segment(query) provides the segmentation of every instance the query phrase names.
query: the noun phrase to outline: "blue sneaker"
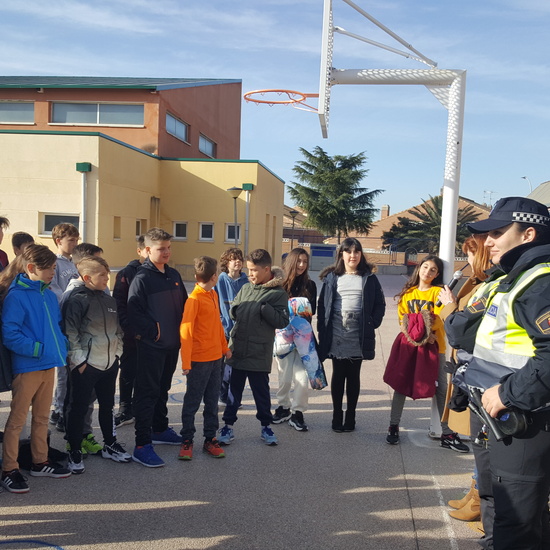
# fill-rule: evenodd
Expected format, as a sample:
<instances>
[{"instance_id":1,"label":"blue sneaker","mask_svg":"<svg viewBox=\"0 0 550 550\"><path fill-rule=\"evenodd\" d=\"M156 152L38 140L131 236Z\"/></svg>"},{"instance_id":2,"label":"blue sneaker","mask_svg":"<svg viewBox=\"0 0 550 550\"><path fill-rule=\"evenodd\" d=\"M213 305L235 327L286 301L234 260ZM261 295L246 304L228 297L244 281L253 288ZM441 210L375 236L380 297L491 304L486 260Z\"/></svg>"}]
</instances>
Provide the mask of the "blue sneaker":
<instances>
[{"instance_id":1,"label":"blue sneaker","mask_svg":"<svg viewBox=\"0 0 550 550\"><path fill-rule=\"evenodd\" d=\"M263 426L262 429L261 433L261 437L267 445L272 446L278 445L278 441L275 435L272 430L269 426Z\"/></svg>"},{"instance_id":2,"label":"blue sneaker","mask_svg":"<svg viewBox=\"0 0 550 550\"><path fill-rule=\"evenodd\" d=\"M217 440L219 444L224 445L229 445L234 439L234 432L233 428L228 425L226 425L219 430Z\"/></svg>"},{"instance_id":3,"label":"blue sneaker","mask_svg":"<svg viewBox=\"0 0 550 550\"><path fill-rule=\"evenodd\" d=\"M148 444L141 447L135 447L132 457L132 460L141 464L147 467L154 468L161 467L165 465L164 461L157 455L153 448L152 444Z\"/></svg>"},{"instance_id":4,"label":"blue sneaker","mask_svg":"<svg viewBox=\"0 0 550 550\"><path fill-rule=\"evenodd\" d=\"M175 432L170 426L165 431L161 432L152 432L152 444L180 445L182 444L182 437Z\"/></svg>"}]
</instances>

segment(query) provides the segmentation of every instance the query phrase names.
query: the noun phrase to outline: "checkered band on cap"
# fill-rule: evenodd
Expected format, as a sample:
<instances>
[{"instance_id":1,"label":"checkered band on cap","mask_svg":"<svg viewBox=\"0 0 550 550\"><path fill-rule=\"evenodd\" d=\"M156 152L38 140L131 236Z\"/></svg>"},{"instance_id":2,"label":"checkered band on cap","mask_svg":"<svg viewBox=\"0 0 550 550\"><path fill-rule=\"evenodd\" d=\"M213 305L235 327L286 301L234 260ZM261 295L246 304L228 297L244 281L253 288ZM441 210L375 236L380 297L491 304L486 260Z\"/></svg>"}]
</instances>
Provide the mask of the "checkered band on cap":
<instances>
[{"instance_id":1,"label":"checkered band on cap","mask_svg":"<svg viewBox=\"0 0 550 550\"><path fill-rule=\"evenodd\" d=\"M520 212L512 212L512 218L514 222L518 222L538 224L545 225L550 225L550 217L539 214Z\"/></svg>"}]
</instances>

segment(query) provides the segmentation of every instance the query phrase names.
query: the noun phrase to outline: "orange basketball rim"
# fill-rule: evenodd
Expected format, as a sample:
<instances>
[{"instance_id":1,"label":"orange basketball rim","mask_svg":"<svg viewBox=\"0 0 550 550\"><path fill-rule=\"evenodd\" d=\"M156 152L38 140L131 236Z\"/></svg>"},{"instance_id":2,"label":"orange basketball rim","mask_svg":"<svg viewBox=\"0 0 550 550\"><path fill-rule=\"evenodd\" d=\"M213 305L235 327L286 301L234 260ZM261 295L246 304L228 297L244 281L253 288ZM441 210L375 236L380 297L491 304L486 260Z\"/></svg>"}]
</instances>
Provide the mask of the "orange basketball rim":
<instances>
[{"instance_id":1,"label":"orange basketball rim","mask_svg":"<svg viewBox=\"0 0 550 550\"><path fill-rule=\"evenodd\" d=\"M244 99L248 102L252 102L258 104L268 104L269 106L278 105L290 105L298 109L317 113L318 109L306 103L306 99L311 98L318 98L320 94L306 93L285 89L263 89L244 93Z\"/></svg>"}]
</instances>

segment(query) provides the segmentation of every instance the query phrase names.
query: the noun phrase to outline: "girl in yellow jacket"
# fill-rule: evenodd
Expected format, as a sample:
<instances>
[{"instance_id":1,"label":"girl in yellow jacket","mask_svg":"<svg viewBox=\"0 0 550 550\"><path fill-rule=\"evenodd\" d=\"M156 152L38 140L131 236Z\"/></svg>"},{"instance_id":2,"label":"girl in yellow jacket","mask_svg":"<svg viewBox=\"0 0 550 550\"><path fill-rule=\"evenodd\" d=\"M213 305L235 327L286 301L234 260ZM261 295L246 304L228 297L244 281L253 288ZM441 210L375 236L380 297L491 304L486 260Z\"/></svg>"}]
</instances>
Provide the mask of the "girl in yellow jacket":
<instances>
[{"instance_id":1,"label":"girl in yellow jacket","mask_svg":"<svg viewBox=\"0 0 550 550\"><path fill-rule=\"evenodd\" d=\"M442 306L436 306L443 282L443 264L440 258L434 255L427 255L416 268L399 295L398 312L400 323L405 314L419 313L423 310L432 311L435 315L429 342L437 341L439 350L439 370L435 396L440 418L444 411L447 388L447 375L444 369L446 344L443 324L439 316ZM387 443L395 445L399 443L399 426L406 396L396 391L393 396L390 415L390 425L386 439ZM469 448L461 442L459 436L451 430L446 422L442 422L441 446L460 452L468 452Z\"/></svg>"}]
</instances>

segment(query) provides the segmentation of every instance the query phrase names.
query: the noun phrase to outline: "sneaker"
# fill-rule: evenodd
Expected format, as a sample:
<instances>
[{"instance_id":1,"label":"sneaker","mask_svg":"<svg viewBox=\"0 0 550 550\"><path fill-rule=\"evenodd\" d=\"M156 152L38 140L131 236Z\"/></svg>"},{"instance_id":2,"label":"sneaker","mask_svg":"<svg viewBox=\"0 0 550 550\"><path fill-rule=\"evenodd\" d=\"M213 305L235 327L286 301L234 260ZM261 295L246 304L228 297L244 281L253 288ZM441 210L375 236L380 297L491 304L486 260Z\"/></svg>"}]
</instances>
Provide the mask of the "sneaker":
<instances>
[{"instance_id":1,"label":"sneaker","mask_svg":"<svg viewBox=\"0 0 550 550\"><path fill-rule=\"evenodd\" d=\"M27 483L27 478L21 474L17 468L8 472L2 472L1 479L1 484L4 488L10 492L15 493L25 493L29 491L29 487Z\"/></svg>"},{"instance_id":2,"label":"sneaker","mask_svg":"<svg viewBox=\"0 0 550 550\"><path fill-rule=\"evenodd\" d=\"M275 412L272 417L272 422L275 424L279 424L290 419L292 415L290 410L291 409L280 406L275 410Z\"/></svg>"},{"instance_id":3,"label":"sneaker","mask_svg":"<svg viewBox=\"0 0 550 550\"><path fill-rule=\"evenodd\" d=\"M262 429L261 433L261 437L267 445L272 446L278 445L278 441L275 435L272 430L269 426L263 426Z\"/></svg>"},{"instance_id":4,"label":"sneaker","mask_svg":"<svg viewBox=\"0 0 550 550\"><path fill-rule=\"evenodd\" d=\"M85 469L82 458L82 452L79 450L71 451L73 450L69 451L68 468L71 472L71 473L76 475L84 473Z\"/></svg>"},{"instance_id":5,"label":"sneaker","mask_svg":"<svg viewBox=\"0 0 550 550\"><path fill-rule=\"evenodd\" d=\"M103 458L108 458L116 462L122 463L126 463L130 462L132 458L130 454L126 452L123 446L115 440L111 445L105 445L102 449L101 454Z\"/></svg>"},{"instance_id":6,"label":"sneaker","mask_svg":"<svg viewBox=\"0 0 550 550\"><path fill-rule=\"evenodd\" d=\"M228 425L226 425L218 431L218 443L222 445L229 445L234 439L234 431L232 427Z\"/></svg>"},{"instance_id":7,"label":"sneaker","mask_svg":"<svg viewBox=\"0 0 550 550\"><path fill-rule=\"evenodd\" d=\"M152 444L148 444L143 446L136 446L133 453L132 458L134 461L151 468L163 467L165 464L164 462L155 452Z\"/></svg>"},{"instance_id":8,"label":"sneaker","mask_svg":"<svg viewBox=\"0 0 550 550\"><path fill-rule=\"evenodd\" d=\"M53 410L51 413L49 420L49 422L50 424L55 426L57 423L61 415L60 413Z\"/></svg>"},{"instance_id":9,"label":"sneaker","mask_svg":"<svg viewBox=\"0 0 550 550\"><path fill-rule=\"evenodd\" d=\"M388 431L387 437L386 438L386 442L391 445L394 445L399 444L399 426L397 425L390 425Z\"/></svg>"},{"instance_id":10,"label":"sneaker","mask_svg":"<svg viewBox=\"0 0 550 550\"><path fill-rule=\"evenodd\" d=\"M86 449L82 446L81 445L82 458L85 459L88 457L88 454ZM67 453L69 453L71 449L71 447L70 445L67 441L66 446Z\"/></svg>"},{"instance_id":11,"label":"sneaker","mask_svg":"<svg viewBox=\"0 0 550 550\"><path fill-rule=\"evenodd\" d=\"M461 441L459 437L456 433L454 433L447 435L441 435L441 441L440 443L441 447L454 450L454 451L462 453L466 453L470 451L469 447Z\"/></svg>"},{"instance_id":12,"label":"sneaker","mask_svg":"<svg viewBox=\"0 0 550 550\"><path fill-rule=\"evenodd\" d=\"M303 413L300 411L295 411L297 412L293 413L289 421L289 425L293 427L298 431L308 431L308 428L304 421Z\"/></svg>"},{"instance_id":13,"label":"sneaker","mask_svg":"<svg viewBox=\"0 0 550 550\"><path fill-rule=\"evenodd\" d=\"M120 427L120 426L132 424L134 422L134 418L132 415L125 412L120 412L114 415L114 419L115 427Z\"/></svg>"},{"instance_id":14,"label":"sneaker","mask_svg":"<svg viewBox=\"0 0 550 550\"><path fill-rule=\"evenodd\" d=\"M218 441L214 438L210 440L205 440L203 447L203 451L207 453L216 458L224 458L225 454L223 450L220 446Z\"/></svg>"},{"instance_id":15,"label":"sneaker","mask_svg":"<svg viewBox=\"0 0 550 550\"><path fill-rule=\"evenodd\" d=\"M178 456L179 461L180 460L190 460L192 459L193 449L193 441L191 440L186 440L181 444Z\"/></svg>"},{"instance_id":16,"label":"sneaker","mask_svg":"<svg viewBox=\"0 0 550 550\"><path fill-rule=\"evenodd\" d=\"M38 464L32 464L29 472L31 476L41 477L64 478L71 476L71 471L57 463L48 461Z\"/></svg>"},{"instance_id":17,"label":"sneaker","mask_svg":"<svg viewBox=\"0 0 550 550\"><path fill-rule=\"evenodd\" d=\"M58 412L59 416L58 419L55 425L55 429L59 432L64 433L65 431L65 424L64 417L60 414Z\"/></svg>"},{"instance_id":18,"label":"sneaker","mask_svg":"<svg viewBox=\"0 0 550 550\"><path fill-rule=\"evenodd\" d=\"M161 432L152 432L152 444L180 445L182 442L182 437L175 432L170 426L165 431Z\"/></svg>"},{"instance_id":19,"label":"sneaker","mask_svg":"<svg viewBox=\"0 0 550 550\"><path fill-rule=\"evenodd\" d=\"M94 434L87 434L81 443L81 450L82 454L87 453L85 454L92 455L97 455L101 453L104 447L98 443L95 439Z\"/></svg>"}]
</instances>

